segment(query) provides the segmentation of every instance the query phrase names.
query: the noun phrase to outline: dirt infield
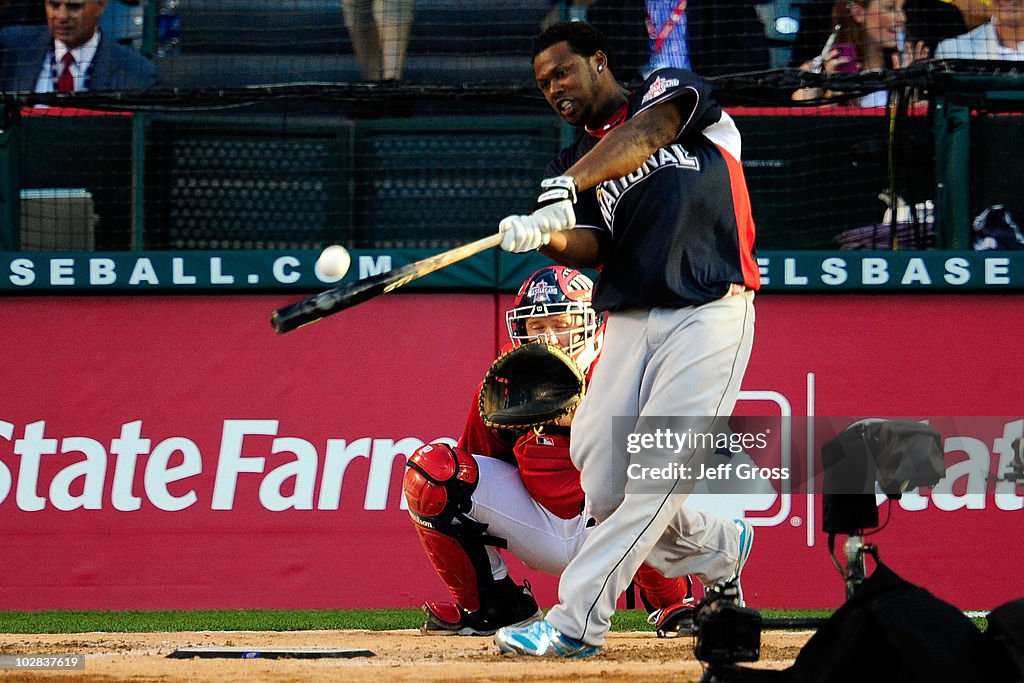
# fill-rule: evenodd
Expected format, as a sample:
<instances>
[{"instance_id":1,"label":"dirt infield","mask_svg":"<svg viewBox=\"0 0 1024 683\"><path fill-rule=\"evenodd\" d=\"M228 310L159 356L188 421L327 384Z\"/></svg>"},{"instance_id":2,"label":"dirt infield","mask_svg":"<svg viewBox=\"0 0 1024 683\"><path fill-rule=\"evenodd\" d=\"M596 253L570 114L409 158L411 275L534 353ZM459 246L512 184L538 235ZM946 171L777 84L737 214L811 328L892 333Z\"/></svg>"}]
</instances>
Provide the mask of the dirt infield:
<instances>
[{"instance_id":1,"label":"dirt infield","mask_svg":"<svg viewBox=\"0 0 1024 683\"><path fill-rule=\"evenodd\" d=\"M691 638L659 639L652 633L610 633L604 653L588 660L538 660L499 655L491 638L426 637L413 630L393 631L208 632L123 634L101 633L42 635L0 635L0 654L86 654L84 671L17 671L0 668L0 680L36 681L208 681L250 683L257 681L285 682L319 680L384 683L390 681L507 682L527 680L533 683L579 681L599 681L603 683L657 681L698 682L702 676L701 664L694 659ZM174 659L166 656L179 648L238 647L368 649L376 656L353 659ZM762 634L762 658L754 667L782 669L790 664L811 634L807 632L772 632Z\"/></svg>"}]
</instances>

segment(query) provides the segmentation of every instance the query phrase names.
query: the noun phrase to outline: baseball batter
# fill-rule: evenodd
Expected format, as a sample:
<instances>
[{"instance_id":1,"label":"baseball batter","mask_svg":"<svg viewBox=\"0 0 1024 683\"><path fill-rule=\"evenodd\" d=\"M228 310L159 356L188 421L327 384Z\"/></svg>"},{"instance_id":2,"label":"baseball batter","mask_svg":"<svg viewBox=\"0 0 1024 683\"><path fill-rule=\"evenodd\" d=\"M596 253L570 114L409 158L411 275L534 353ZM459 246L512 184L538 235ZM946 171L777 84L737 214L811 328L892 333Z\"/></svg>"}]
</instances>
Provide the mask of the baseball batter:
<instances>
[{"instance_id":1,"label":"baseball batter","mask_svg":"<svg viewBox=\"0 0 1024 683\"><path fill-rule=\"evenodd\" d=\"M522 252L538 249L561 264L602 268L594 293L594 308L608 313L602 358L571 428L571 457L580 471L588 508L598 523L561 576L558 603L541 622L498 630L495 639L502 652L582 658L601 651L617 599L643 560L670 577L697 574L705 584L736 582L750 552L753 530L746 521L722 519L684 507L687 486L677 479L638 489L628 475L633 456L613 444L614 418L629 420L634 431L643 432L654 417L666 416L706 430L714 418L732 414L751 349L754 323L753 293L760 285L754 250L754 226L740 160L740 137L730 117L710 97L710 87L688 70L664 69L653 72L636 92L626 91L613 77L603 35L582 21L556 24L535 39L533 57L536 82L549 103L566 122L583 129L549 166L534 214L508 217L500 223L505 251ZM694 451L677 455L685 462L702 454Z\"/></svg>"},{"instance_id":2,"label":"baseball batter","mask_svg":"<svg viewBox=\"0 0 1024 683\"><path fill-rule=\"evenodd\" d=\"M569 458L569 429L567 425L516 431L486 427L477 402L479 387L458 445L430 444L418 449L409 459L404 487L412 520L429 559L455 600L451 603L428 602L424 607L426 616L421 632L440 635L492 635L499 627L537 621L543 616L528 586L515 583L498 548L504 548L532 568L558 576L576 553L590 531L579 474ZM552 265L531 275L524 283L506 317L512 348L538 340L561 347L589 375L603 346L603 322L591 305L593 281L576 269ZM659 635L670 635L688 626L692 618L689 579L668 579L643 565L635 577Z\"/></svg>"}]
</instances>

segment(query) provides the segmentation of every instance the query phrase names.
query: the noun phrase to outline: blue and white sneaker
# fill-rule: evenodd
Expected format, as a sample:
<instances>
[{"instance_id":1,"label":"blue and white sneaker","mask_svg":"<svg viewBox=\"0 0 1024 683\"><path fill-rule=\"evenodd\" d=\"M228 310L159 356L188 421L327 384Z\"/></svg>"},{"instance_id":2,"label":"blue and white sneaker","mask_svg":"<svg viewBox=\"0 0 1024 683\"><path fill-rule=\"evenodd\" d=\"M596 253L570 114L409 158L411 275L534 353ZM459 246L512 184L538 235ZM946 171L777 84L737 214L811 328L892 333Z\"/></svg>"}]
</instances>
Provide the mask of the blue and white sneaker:
<instances>
[{"instance_id":1,"label":"blue and white sneaker","mask_svg":"<svg viewBox=\"0 0 1024 683\"><path fill-rule=\"evenodd\" d=\"M525 626L519 627L508 626L500 629L495 633L495 642L501 652L510 654L569 658L582 658L596 655L601 651L601 647L588 645L581 641L563 634L544 619Z\"/></svg>"},{"instance_id":2,"label":"blue and white sneaker","mask_svg":"<svg viewBox=\"0 0 1024 683\"><path fill-rule=\"evenodd\" d=\"M738 600L736 604L740 607L745 606L740 580L742 571L750 554L752 548L754 533L754 529L752 525L746 521L741 519L735 519L734 523L739 533L739 553L736 571L729 581L734 584Z\"/></svg>"}]
</instances>

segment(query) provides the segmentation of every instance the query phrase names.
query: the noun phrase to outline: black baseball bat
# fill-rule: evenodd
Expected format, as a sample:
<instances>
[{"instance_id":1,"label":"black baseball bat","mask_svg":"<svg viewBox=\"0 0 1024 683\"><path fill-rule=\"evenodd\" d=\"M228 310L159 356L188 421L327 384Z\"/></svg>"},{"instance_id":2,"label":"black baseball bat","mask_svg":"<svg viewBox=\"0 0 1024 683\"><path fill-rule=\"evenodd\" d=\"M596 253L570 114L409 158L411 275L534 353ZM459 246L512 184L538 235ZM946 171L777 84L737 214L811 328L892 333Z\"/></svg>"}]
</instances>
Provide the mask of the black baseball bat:
<instances>
[{"instance_id":1,"label":"black baseball bat","mask_svg":"<svg viewBox=\"0 0 1024 683\"><path fill-rule=\"evenodd\" d=\"M274 311L271 317L271 324L276 331L283 334L396 289L412 281L500 244L502 236L498 233L415 262L394 270L327 290Z\"/></svg>"}]
</instances>

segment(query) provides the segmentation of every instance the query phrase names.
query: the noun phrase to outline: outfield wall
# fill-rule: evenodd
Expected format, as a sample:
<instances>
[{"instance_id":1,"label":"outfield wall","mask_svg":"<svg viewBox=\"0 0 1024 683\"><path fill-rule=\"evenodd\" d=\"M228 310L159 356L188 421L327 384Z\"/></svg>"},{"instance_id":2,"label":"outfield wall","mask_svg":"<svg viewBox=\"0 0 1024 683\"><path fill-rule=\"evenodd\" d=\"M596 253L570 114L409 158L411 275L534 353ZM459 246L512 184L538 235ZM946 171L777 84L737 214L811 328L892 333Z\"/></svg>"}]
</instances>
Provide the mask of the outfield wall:
<instances>
[{"instance_id":1,"label":"outfield wall","mask_svg":"<svg viewBox=\"0 0 1024 683\"><path fill-rule=\"evenodd\" d=\"M509 295L407 293L384 297L288 335L274 336L267 321L271 310L296 298L293 294L115 296L7 296L0 307L0 345L6 351L0 411L0 542L5 560L0 579L0 610L76 609L337 608L412 606L445 594L418 547L399 490L405 456L426 440L458 436L475 386L506 336L498 321ZM994 293L916 294L761 295L757 302L757 339L738 412L751 415L916 416L997 416L950 422L942 437L960 477L940 496L906 495L874 542L893 569L964 609L990 608L1020 595L1022 490L1002 482L980 497L965 489L964 478L999 474L1008 463L1010 442L1024 433L1019 388L1024 367L1018 344L1024 333L1018 296ZM782 495L766 500L729 496L727 512L744 512L760 525L744 583L755 607L837 607L844 588L826 553L818 496ZM555 601L555 580L516 568L516 577L530 576L543 606Z\"/></svg>"}]
</instances>

